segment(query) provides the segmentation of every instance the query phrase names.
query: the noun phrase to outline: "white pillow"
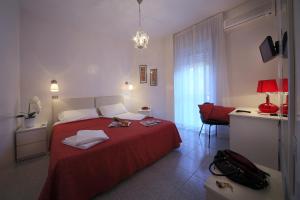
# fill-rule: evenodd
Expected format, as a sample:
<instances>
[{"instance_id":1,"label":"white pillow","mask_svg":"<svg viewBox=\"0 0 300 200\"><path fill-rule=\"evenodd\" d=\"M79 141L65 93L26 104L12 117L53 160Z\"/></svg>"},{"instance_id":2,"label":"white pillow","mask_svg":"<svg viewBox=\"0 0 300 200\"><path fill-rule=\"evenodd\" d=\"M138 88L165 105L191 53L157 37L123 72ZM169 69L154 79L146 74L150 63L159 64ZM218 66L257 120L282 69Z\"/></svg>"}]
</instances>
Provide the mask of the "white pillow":
<instances>
[{"instance_id":1,"label":"white pillow","mask_svg":"<svg viewBox=\"0 0 300 200\"><path fill-rule=\"evenodd\" d=\"M131 120L142 120L147 117L146 116L146 115L138 113L134 113L126 112L128 113L124 113L114 116L120 118L120 119Z\"/></svg>"},{"instance_id":2,"label":"white pillow","mask_svg":"<svg viewBox=\"0 0 300 200\"><path fill-rule=\"evenodd\" d=\"M61 112L58 116L59 121L66 121L70 122L71 121L75 121L87 119L98 118L99 116L97 112L96 108L92 108L88 109L72 110L70 110Z\"/></svg>"},{"instance_id":3,"label":"white pillow","mask_svg":"<svg viewBox=\"0 0 300 200\"><path fill-rule=\"evenodd\" d=\"M101 113L104 117L113 117L120 114L128 112L124 105L121 103L117 103L119 104L114 104L110 105L100 106L99 109Z\"/></svg>"}]
</instances>

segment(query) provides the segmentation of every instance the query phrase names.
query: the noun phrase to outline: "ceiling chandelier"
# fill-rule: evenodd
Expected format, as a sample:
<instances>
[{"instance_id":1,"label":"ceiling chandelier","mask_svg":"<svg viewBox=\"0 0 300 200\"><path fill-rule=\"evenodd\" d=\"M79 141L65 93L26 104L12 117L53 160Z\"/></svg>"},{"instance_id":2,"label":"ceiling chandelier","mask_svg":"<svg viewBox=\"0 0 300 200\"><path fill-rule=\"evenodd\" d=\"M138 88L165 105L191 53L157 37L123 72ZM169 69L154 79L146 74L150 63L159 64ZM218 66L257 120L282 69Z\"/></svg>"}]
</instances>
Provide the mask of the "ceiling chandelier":
<instances>
[{"instance_id":1,"label":"ceiling chandelier","mask_svg":"<svg viewBox=\"0 0 300 200\"><path fill-rule=\"evenodd\" d=\"M148 43L149 41L149 37L147 33L143 31L142 32L141 19L141 4L143 0L137 0L137 1L139 5L139 29L136 34L133 38L133 40L135 43L135 48L142 49L147 48Z\"/></svg>"}]
</instances>

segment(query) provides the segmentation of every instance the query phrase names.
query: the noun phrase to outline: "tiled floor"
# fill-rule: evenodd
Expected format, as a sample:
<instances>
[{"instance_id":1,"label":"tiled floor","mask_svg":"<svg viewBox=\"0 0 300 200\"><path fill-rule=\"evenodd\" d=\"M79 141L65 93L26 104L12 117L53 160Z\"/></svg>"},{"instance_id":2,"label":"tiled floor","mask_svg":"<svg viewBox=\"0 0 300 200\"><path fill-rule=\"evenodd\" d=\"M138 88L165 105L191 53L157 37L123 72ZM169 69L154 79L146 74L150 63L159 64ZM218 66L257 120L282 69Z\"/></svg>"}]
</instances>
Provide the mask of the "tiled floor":
<instances>
[{"instance_id":1,"label":"tiled floor","mask_svg":"<svg viewBox=\"0 0 300 200\"><path fill-rule=\"evenodd\" d=\"M205 193L204 182L209 175L208 166L217 150L220 149L228 148L228 134L219 134L218 137L211 136L211 147L208 148L208 137L205 133L199 137L197 132L179 129L183 142L180 148L175 150L154 164L143 170L137 173L133 176L119 184L110 191L96 197L95 200L157 200L172 199L185 200L195 199L200 200L205 199ZM37 199L47 174L48 157L41 158L25 162L12 169L0 172L0 199L18 200L22 199L26 200Z\"/></svg>"}]
</instances>

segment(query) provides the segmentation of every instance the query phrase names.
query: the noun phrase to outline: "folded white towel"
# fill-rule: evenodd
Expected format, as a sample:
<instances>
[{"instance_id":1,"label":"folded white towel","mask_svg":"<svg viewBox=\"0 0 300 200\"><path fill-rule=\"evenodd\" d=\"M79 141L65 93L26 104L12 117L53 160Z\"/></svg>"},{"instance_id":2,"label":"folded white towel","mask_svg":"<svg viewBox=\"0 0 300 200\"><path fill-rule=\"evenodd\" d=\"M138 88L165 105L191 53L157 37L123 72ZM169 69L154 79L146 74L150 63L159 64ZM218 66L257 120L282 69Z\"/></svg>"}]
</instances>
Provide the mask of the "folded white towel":
<instances>
[{"instance_id":1,"label":"folded white towel","mask_svg":"<svg viewBox=\"0 0 300 200\"><path fill-rule=\"evenodd\" d=\"M103 130L81 130L77 132L76 143L76 145L79 145L88 143L96 141L103 141L109 139L109 138L105 133Z\"/></svg>"},{"instance_id":2,"label":"folded white towel","mask_svg":"<svg viewBox=\"0 0 300 200\"><path fill-rule=\"evenodd\" d=\"M74 143L64 140L63 139L62 143L76 148L82 149L86 149L90 148L95 145L102 142L103 141L97 141L85 144L79 145L75 146L77 145L74 145Z\"/></svg>"},{"instance_id":3,"label":"folded white towel","mask_svg":"<svg viewBox=\"0 0 300 200\"><path fill-rule=\"evenodd\" d=\"M109 139L109 138L105 133L104 131L100 130L79 130L76 135L66 138L63 141L63 143L71 146L76 147L83 149L85 149L89 148L94 145Z\"/></svg>"}]
</instances>

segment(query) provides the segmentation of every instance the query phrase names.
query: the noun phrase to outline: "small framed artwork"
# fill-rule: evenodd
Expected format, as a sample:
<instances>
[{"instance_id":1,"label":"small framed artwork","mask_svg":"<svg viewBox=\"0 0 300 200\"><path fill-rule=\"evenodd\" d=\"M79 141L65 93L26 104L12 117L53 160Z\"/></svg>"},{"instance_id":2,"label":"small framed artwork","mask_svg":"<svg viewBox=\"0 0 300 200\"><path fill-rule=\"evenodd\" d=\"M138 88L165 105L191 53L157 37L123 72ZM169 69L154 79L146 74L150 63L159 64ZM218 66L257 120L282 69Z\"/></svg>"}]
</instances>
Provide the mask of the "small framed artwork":
<instances>
[{"instance_id":1,"label":"small framed artwork","mask_svg":"<svg viewBox=\"0 0 300 200\"><path fill-rule=\"evenodd\" d=\"M143 83L147 83L147 65L139 65L140 80L140 83L143 84Z\"/></svg>"},{"instance_id":2,"label":"small framed artwork","mask_svg":"<svg viewBox=\"0 0 300 200\"><path fill-rule=\"evenodd\" d=\"M150 86L157 86L157 75L158 77L157 73L157 69L150 69Z\"/></svg>"}]
</instances>

